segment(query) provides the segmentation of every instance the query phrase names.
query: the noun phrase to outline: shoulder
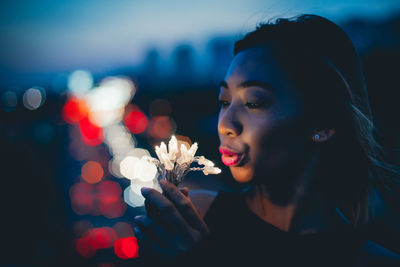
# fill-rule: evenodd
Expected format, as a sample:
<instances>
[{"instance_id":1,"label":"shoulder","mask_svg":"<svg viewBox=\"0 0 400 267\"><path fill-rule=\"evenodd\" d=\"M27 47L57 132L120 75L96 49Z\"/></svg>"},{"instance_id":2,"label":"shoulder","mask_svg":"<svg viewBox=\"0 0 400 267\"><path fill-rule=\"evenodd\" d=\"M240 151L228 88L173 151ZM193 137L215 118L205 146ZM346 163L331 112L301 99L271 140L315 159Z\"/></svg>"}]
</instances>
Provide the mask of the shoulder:
<instances>
[{"instance_id":1,"label":"shoulder","mask_svg":"<svg viewBox=\"0 0 400 267\"><path fill-rule=\"evenodd\" d=\"M367 240L364 244L361 250L361 255L362 266L400 266L400 255L397 254L372 241Z\"/></svg>"},{"instance_id":2,"label":"shoulder","mask_svg":"<svg viewBox=\"0 0 400 267\"><path fill-rule=\"evenodd\" d=\"M189 192L189 196L191 201L198 211L203 219L205 215L218 195L218 192L209 190L193 190Z\"/></svg>"}]
</instances>

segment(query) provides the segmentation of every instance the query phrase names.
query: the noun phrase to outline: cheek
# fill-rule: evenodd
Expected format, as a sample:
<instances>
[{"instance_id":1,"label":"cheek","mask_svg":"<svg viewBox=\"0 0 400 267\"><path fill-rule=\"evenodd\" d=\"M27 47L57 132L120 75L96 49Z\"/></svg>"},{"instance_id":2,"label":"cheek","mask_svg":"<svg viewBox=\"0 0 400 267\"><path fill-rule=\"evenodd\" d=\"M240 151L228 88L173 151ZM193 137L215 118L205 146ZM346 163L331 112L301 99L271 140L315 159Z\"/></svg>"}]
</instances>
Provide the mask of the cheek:
<instances>
[{"instance_id":1,"label":"cheek","mask_svg":"<svg viewBox=\"0 0 400 267\"><path fill-rule=\"evenodd\" d=\"M254 125L252 137L249 141L251 164L254 169L253 175L257 176L260 175L265 174L265 172L274 172L283 170L288 167L289 162L294 158L299 156L299 151L298 146L302 143L302 139L297 122L290 120L268 120L270 121L259 122L258 126Z\"/></svg>"}]
</instances>

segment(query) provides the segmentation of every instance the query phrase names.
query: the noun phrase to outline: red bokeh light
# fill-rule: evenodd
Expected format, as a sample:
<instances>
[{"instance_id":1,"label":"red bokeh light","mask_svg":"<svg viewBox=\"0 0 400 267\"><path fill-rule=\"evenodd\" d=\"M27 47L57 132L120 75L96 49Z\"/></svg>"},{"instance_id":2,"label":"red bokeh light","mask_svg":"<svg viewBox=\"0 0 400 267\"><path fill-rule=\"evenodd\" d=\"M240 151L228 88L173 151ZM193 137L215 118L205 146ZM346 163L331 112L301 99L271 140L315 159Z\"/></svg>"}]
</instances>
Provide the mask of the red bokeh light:
<instances>
[{"instance_id":1,"label":"red bokeh light","mask_svg":"<svg viewBox=\"0 0 400 267\"><path fill-rule=\"evenodd\" d=\"M84 100L79 99L75 97L73 97L68 100L63 107L62 112L62 119L68 123L73 124L77 123L88 115L88 108Z\"/></svg>"},{"instance_id":2,"label":"red bokeh light","mask_svg":"<svg viewBox=\"0 0 400 267\"><path fill-rule=\"evenodd\" d=\"M88 161L82 166L81 171L81 176L87 183L92 184L98 183L103 178L104 172L102 167L101 164L95 161Z\"/></svg>"},{"instance_id":3,"label":"red bokeh light","mask_svg":"<svg viewBox=\"0 0 400 267\"><path fill-rule=\"evenodd\" d=\"M102 182L97 184L96 187L95 187L98 193L98 196L102 197L103 196L121 196L122 192L121 185L120 187L119 183L112 181L102 181Z\"/></svg>"},{"instance_id":4,"label":"red bokeh light","mask_svg":"<svg viewBox=\"0 0 400 267\"><path fill-rule=\"evenodd\" d=\"M103 249L107 248L112 247L115 241L115 239L116 233L110 228L105 229L105 227L100 227L102 228L94 228L90 230L87 236L87 239L90 245L95 249Z\"/></svg>"},{"instance_id":5,"label":"red bokeh light","mask_svg":"<svg viewBox=\"0 0 400 267\"><path fill-rule=\"evenodd\" d=\"M97 126L91 122L90 121L87 116L81 120L79 122L79 126L82 138L82 141L86 143L87 145L94 146L98 145L102 143L104 137L102 128Z\"/></svg>"},{"instance_id":6,"label":"red bokeh light","mask_svg":"<svg viewBox=\"0 0 400 267\"><path fill-rule=\"evenodd\" d=\"M89 184L85 183L75 183L70 189L71 206L74 212L80 215L88 214L92 211L93 207L93 201L92 194L93 186Z\"/></svg>"},{"instance_id":7,"label":"red bokeh light","mask_svg":"<svg viewBox=\"0 0 400 267\"><path fill-rule=\"evenodd\" d=\"M123 215L126 209L126 205L121 197L122 193L121 186L117 182L109 181L103 181L97 185L96 188L97 193L96 194L96 198L99 204L99 212L103 215L108 218L115 218L119 217Z\"/></svg>"},{"instance_id":8,"label":"red bokeh light","mask_svg":"<svg viewBox=\"0 0 400 267\"><path fill-rule=\"evenodd\" d=\"M119 197L116 201L110 202L105 201L105 202L100 200L100 205L99 210L100 208L100 213L104 215L105 217L110 218L117 218L121 216L125 213L126 209L126 205L124 201L120 198Z\"/></svg>"},{"instance_id":9,"label":"red bokeh light","mask_svg":"<svg viewBox=\"0 0 400 267\"><path fill-rule=\"evenodd\" d=\"M83 257L88 258L94 256L96 253L96 249L93 248L89 242L87 237L86 236L79 238L76 242L75 246L77 253Z\"/></svg>"},{"instance_id":10,"label":"red bokeh light","mask_svg":"<svg viewBox=\"0 0 400 267\"><path fill-rule=\"evenodd\" d=\"M170 119L168 116L156 116L151 119L151 120L149 124L148 133L150 136L156 139L164 139L168 137L171 133L173 129Z\"/></svg>"},{"instance_id":11,"label":"red bokeh light","mask_svg":"<svg viewBox=\"0 0 400 267\"><path fill-rule=\"evenodd\" d=\"M148 124L148 120L146 116L143 112L137 110L133 110L126 115L124 119L124 122L127 128L134 134L138 134L144 132L146 129Z\"/></svg>"},{"instance_id":12,"label":"red bokeh light","mask_svg":"<svg viewBox=\"0 0 400 267\"><path fill-rule=\"evenodd\" d=\"M120 238L115 242L114 247L115 254L120 258L123 259L135 258L139 257L139 248L136 237L131 236L131 237Z\"/></svg>"}]
</instances>

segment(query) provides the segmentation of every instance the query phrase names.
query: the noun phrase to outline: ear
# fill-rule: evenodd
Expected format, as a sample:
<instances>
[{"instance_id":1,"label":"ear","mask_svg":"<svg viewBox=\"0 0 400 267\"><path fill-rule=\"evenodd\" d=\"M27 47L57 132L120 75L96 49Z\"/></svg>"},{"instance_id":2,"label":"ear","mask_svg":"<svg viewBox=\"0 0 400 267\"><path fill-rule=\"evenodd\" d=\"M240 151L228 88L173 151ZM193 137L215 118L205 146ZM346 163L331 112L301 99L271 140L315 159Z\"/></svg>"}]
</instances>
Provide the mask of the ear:
<instances>
[{"instance_id":1,"label":"ear","mask_svg":"<svg viewBox=\"0 0 400 267\"><path fill-rule=\"evenodd\" d=\"M336 132L337 131L333 128L329 129L319 130L318 131L316 130L313 132L312 137L313 142L318 143L323 143L329 140L333 137Z\"/></svg>"}]
</instances>

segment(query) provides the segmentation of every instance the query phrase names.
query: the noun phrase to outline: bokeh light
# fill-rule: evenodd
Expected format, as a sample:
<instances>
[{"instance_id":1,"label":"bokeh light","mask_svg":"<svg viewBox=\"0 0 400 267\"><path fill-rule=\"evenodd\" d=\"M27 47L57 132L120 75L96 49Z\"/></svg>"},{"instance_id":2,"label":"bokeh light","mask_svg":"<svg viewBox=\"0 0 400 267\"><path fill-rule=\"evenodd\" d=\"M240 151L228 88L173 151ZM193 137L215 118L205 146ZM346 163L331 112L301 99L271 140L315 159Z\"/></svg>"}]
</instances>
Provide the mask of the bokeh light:
<instances>
[{"instance_id":1,"label":"bokeh light","mask_svg":"<svg viewBox=\"0 0 400 267\"><path fill-rule=\"evenodd\" d=\"M67 100L67 101L63 107L62 112L62 119L68 123L73 124L77 123L84 118L88 116L88 108L84 100L80 99L76 97L72 97Z\"/></svg>"},{"instance_id":2,"label":"bokeh light","mask_svg":"<svg viewBox=\"0 0 400 267\"><path fill-rule=\"evenodd\" d=\"M86 237L82 237L76 240L75 248L79 255L85 258L93 257L96 253L96 249L93 248L89 242L87 237L85 236Z\"/></svg>"},{"instance_id":3,"label":"bokeh light","mask_svg":"<svg viewBox=\"0 0 400 267\"><path fill-rule=\"evenodd\" d=\"M129 205L132 207L139 207L144 205L145 198L140 194L134 192L131 188L131 186L128 186L124 191L124 201Z\"/></svg>"},{"instance_id":4,"label":"bokeh light","mask_svg":"<svg viewBox=\"0 0 400 267\"><path fill-rule=\"evenodd\" d=\"M85 143L90 146L95 146L101 144L103 140L103 132L102 128L95 125L87 118L85 118L80 121L79 122L79 127L81 132L82 140Z\"/></svg>"},{"instance_id":5,"label":"bokeh light","mask_svg":"<svg viewBox=\"0 0 400 267\"><path fill-rule=\"evenodd\" d=\"M13 111L16 107L18 100L16 93L12 91L7 91L3 93L1 97L1 104L3 108L4 111L9 112Z\"/></svg>"},{"instance_id":6,"label":"bokeh light","mask_svg":"<svg viewBox=\"0 0 400 267\"><path fill-rule=\"evenodd\" d=\"M90 214L93 208L93 200L92 195L93 187L92 185L85 182L79 182L81 183L76 183L70 188L70 192L71 206L74 212L80 215Z\"/></svg>"},{"instance_id":7,"label":"bokeh light","mask_svg":"<svg viewBox=\"0 0 400 267\"><path fill-rule=\"evenodd\" d=\"M148 129L148 133L152 138L157 139L165 139L170 136L173 132L175 130L173 126L174 126L171 120L168 116L154 116L156 117L152 117L149 123Z\"/></svg>"},{"instance_id":8,"label":"bokeh light","mask_svg":"<svg viewBox=\"0 0 400 267\"><path fill-rule=\"evenodd\" d=\"M117 124L104 128L105 137L104 141L108 147L111 153L116 157L120 156L124 156L135 149L136 142L134 138L126 129L122 124Z\"/></svg>"},{"instance_id":9,"label":"bokeh light","mask_svg":"<svg viewBox=\"0 0 400 267\"><path fill-rule=\"evenodd\" d=\"M23 95L23 104L26 108L30 110L34 110L40 107L44 104L46 97L46 95L44 89L40 87L34 87L25 91Z\"/></svg>"},{"instance_id":10,"label":"bokeh light","mask_svg":"<svg viewBox=\"0 0 400 267\"><path fill-rule=\"evenodd\" d=\"M132 236L130 237L120 238L115 242L114 249L115 253L119 258L124 259L136 258L139 257L139 248L136 237Z\"/></svg>"},{"instance_id":11,"label":"bokeh light","mask_svg":"<svg viewBox=\"0 0 400 267\"><path fill-rule=\"evenodd\" d=\"M100 228L94 228L90 230L87 236L87 240L92 248L96 250L100 249L104 249L112 247L114 243L117 239L117 235L113 229L109 227L102 227Z\"/></svg>"},{"instance_id":12,"label":"bokeh light","mask_svg":"<svg viewBox=\"0 0 400 267\"><path fill-rule=\"evenodd\" d=\"M134 235L133 230L131 226L131 225L126 222L117 222L113 227L119 238L120 237L127 237L132 236Z\"/></svg>"},{"instance_id":13,"label":"bokeh light","mask_svg":"<svg viewBox=\"0 0 400 267\"><path fill-rule=\"evenodd\" d=\"M95 161L88 161L82 166L81 171L81 176L86 182L90 184L94 184L100 182L103 177L104 173L103 169L100 163L99 163Z\"/></svg>"},{"instance_id":14,"label":"bokeh light","mask_svg":"<svg viewBox=\"0 0 400 267\"><path fill-rule=\"evenodd\" d=\"M143 112L139 111L131 111L125 116L124 121L124 122L126 126L129 130L131 132L134 134L139 134L145 131L147 127L148 123L148 120L146 116Z\"/></svg>"},{"instance_id":15,"label":"bokeh light","mask_svg":"<svg viewBox=\"0 0 400 267\"><path fill-rule=\"evenodd\" d=\"M116 218L120 217L125 213L126 209L126 203L120 198L118 198L118 199L112 202L100 202L100 208L99 206L100 212L101 214L110 219L112 218Z\"/></svg>"},{"instance_id":16,"label":"bokeh light","mask_svg":"<svg viewBox=\"0 0 400 267\"><path fill-rule=\"evenodd\" d=\"M72 72L68 78L68 89L72 92L79 95L79 94L83 94L87 92L92 88L93 84L93 78L90 72L83 70L77 70L73 72Z\"/></svg>"},{"instance_id":17,"label":"bokeh light","mask_svg":"<svg viewBox=\"0 0 400 267\"><path fill-rule=\"evenodd\" d=\"M134 86L130 79L118 77L108 77L101 82L99 86L90 91L86 96L88 106L90 110L89 118L93 124L104 127L120 122L123 116L125 106L129 103L135 92Z\"/></svg>"},{"instance_id":18,"label":"bokeh light","mask_svg":"<svg viewBox=\"0 0 400 267\"><path fill-rule=\"evenodd\" d=\"M134 170L136 162L137 162L140 160L136 157L131 156L127 156L121 161L120 166L120 173L125 177L129 179L133 179L134 177Z\"/></svg>"},{"instance_id":19,"label":"bokeh light","mask_svg":"<svg viewBox=\"0 0 400 267\"><path fill-rule=\"evenodd\" d=\"M122 160L120 164L120 173L125 177L129 179L138 179L144 182L152 181L156 176L158 172L156 166L152 163L150 163L146 161L133 156L128 156Z\"/></svg>"}]
</instances>

